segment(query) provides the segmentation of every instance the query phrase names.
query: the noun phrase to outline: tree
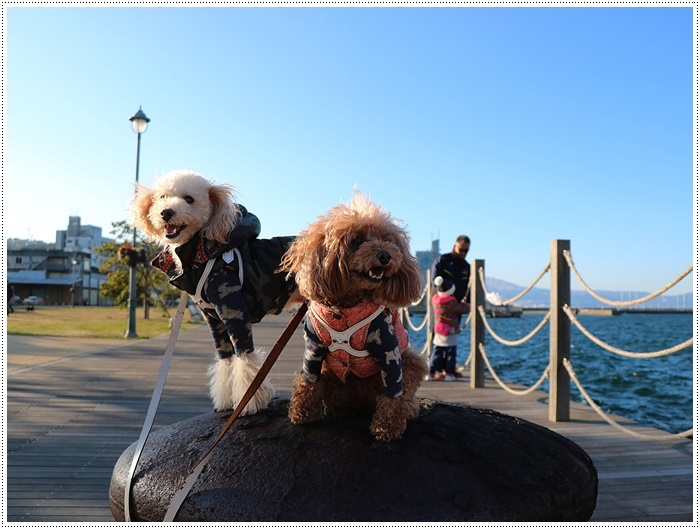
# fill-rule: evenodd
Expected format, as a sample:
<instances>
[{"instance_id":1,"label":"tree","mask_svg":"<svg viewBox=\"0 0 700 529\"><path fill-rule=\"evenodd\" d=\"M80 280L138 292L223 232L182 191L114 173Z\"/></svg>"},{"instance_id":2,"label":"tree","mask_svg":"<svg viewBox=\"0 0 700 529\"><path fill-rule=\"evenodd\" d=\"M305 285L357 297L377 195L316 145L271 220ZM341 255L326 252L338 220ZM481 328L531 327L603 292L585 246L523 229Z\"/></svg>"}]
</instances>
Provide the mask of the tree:
<instances>
[{"instance_id":1,"label":"tree","mask_svg":"<svg viewBox=\"0 0 700 529\"><path fill-rule=\"evenodd\" d=\"M99 270L107 275L107 281L101 285L100 290L101 295L113 299L115 304L127 306L129 295L129 272L130 266L136 266L137 288L137 300L144 300L144 317L148 320L152 293L156 293L159 299L171 297L169 291L173 291L177 297L176 289L168 283L167 276L150 266L150 261L160 252L161 248L157 244L146 242L137 231L136 248L132 248L133 236L133 229L127 221L112 222L112 229L110 233L115 236L116 241L103 244L95 249L96 253L104 258Z\"/></svg>"}]
</instances>

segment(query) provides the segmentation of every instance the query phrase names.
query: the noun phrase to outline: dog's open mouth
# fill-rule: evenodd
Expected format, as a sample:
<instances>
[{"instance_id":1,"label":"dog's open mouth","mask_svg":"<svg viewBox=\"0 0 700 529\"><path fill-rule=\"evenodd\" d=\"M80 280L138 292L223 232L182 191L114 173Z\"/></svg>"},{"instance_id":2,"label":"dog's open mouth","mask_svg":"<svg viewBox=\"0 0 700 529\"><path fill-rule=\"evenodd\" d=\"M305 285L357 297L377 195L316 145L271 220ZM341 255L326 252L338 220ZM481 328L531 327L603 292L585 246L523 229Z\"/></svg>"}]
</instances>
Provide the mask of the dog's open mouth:
<instances>
[{"instance_id":1,"label":"dog's open mouth","mask_svg":"<svg viewBox=\"0 0 700 529\"><path fill-rule=\"evenodd\" d=\"M372 269L368 271L368 276L371 281L377 282L381 281L384 275L384 268L380 267L377 267Z\"/></svg>"},{"instance_id":2,"label":"dog's open mouth","mask_svg":"<svg viewBox=\"0 0 700 529\"><path fill-rule=\"evenodd\" d=\"M178 237L183 230L187 226L185 225L166 224L165 228L166 234L166 238L171 239Z\"/></svg>"}]
</instances>

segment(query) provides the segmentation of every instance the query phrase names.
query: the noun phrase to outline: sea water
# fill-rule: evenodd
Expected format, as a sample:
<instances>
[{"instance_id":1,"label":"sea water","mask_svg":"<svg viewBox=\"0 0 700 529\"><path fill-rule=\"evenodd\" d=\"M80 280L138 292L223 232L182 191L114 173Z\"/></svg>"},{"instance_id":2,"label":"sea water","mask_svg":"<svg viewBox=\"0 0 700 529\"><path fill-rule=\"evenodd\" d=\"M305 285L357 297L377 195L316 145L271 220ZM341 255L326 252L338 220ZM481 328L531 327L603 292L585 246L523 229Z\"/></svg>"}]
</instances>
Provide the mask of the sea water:
<instances>
[{"instance_id":1,"label":"sea water","mask_svg":"<svg viewBox=\"0 0 700 529\"><path fill-rule=\"evenodd\" d=\"M693 427L693 399L694 359L692 346L675 353L655 358L629 358L607 351L594 343L572 323L571 328L571 363L581 384L588 394L603 411L632 419L640 423L674 433L681 432ZM626 313L616 316L576 316L585 329L604 343L621 350L636 353L648 353L670 348L693 337L693 316L688 314L635 314ZM495 372L502 380L530 387L538 381L549 362L549 325L547 324L533 337L520 346L507 346L500 343L485 330L485 350ZM517 340L529 334L543 319L543 315L526 313L520 318L489 318L488 323L500 338L510 341ZM466 362L469 352L469 326L458 339L458 365ZM423 347L426 337L425 329L417 332L409 330L412 345L419 350ZM571 387L571 399L575 402L586 403L572 380ZM413 315L412 321L417 327L422 321L423 315ZM539 389L548 392L548 380Z\"/></svg>"}]
</instances>

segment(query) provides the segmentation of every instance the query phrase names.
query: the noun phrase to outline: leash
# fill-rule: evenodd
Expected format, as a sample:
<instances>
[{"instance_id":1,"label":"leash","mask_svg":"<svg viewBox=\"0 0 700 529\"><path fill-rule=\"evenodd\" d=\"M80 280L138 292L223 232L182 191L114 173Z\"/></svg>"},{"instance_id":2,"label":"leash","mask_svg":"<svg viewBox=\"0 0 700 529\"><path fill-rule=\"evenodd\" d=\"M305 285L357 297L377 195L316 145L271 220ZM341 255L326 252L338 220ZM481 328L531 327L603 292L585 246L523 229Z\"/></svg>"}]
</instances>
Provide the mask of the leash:
<instances>
[{"instance_id":1,"label":"leash","mask_svg":"<svg viewBox=\"0 0 700 529\"><path fill-rule=\"evenodd\" d=\"M273 346L245 394L223 428L218 437L186 478L183 484L173 497L162 522L172 522L177 515L179 510L202 470L212 455L214 449L230 428L260 386L301 321L307 310L307 306L304 302Z\"/></svg>"},{"instance_id":2,"label":"leash","mask_svg":"<svg viewBox=\"0 0 700 529\"><path fill-rule=\"evenodd\" d=\"M189 295L184 290L180 297L177 311L156 384L149 406L141 433L138 440L128 475L124 487L124 516L126 522L130 522L130 495L132 484L133 476L154 421L171 362L175 346L186 307Z\"/></svg>"}]
</instances>

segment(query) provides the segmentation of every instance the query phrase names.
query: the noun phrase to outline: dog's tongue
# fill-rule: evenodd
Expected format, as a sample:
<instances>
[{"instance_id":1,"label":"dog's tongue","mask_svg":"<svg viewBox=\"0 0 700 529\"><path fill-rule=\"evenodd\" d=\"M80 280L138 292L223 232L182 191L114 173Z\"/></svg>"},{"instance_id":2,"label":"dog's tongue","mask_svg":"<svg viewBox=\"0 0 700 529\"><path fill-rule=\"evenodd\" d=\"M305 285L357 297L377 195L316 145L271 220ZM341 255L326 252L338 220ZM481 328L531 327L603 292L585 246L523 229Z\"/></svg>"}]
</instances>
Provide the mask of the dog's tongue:
<instances>
[{"instance_id":1,"label":"dog's tongue","mask_svg":"<svg viewBox=\"0 0 700 529\"><path fill-rule=\"evenodd\" d=\"M166 232L169 235L177 233L180 228L180 226L178 225L169 224L165 226Z\"/></svg>"}]
</instances>

